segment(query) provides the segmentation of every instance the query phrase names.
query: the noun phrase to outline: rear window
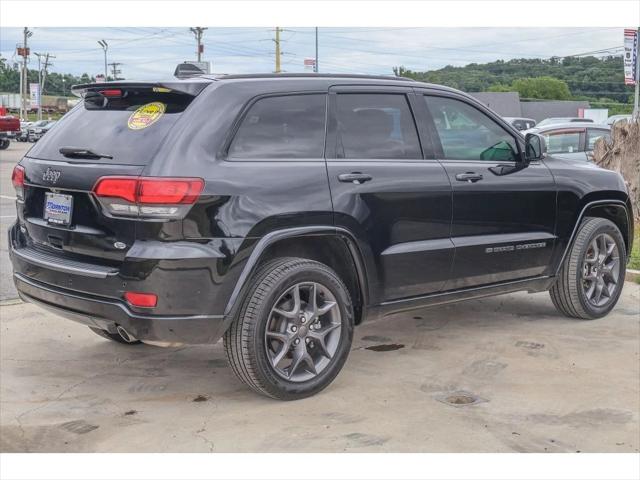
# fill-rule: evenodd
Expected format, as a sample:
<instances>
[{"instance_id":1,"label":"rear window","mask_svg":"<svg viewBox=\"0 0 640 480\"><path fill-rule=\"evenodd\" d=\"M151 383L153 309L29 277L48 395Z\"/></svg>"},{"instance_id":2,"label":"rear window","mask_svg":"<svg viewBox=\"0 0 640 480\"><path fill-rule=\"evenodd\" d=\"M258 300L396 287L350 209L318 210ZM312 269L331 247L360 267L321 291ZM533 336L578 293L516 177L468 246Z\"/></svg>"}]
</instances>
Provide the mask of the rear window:
<instances>
[{"instance_id":1,"label":"rear window","mask_svg":"<svg viewBox=\"0 0 640 480\"><path fill-rule=\"evenodd\" d=\"M69 159L60 154L59 149L63 147L78 147L98 154L110 156L114 159L101 159L101 163L144 165L149 163L172 128L194 97L190 95L157 88L150 89L113 89L103 90L104 94L88 91L81 102L50 129L42 139L28 152L30 157L43 159L93 163L98 160L78 158Z\"/></svg>"},{"instance_id":2,"label":"rear window","mask_svg":"<svg viewBox=\"0 0 640 480\"><path fill-rule=\"evenodd\" d=\"M228 153L228 159L314 159L323 158L324 147L326 94L305 94L301 95L276 96L263 98L255 102L245 116L230 146Z\"/></svg>"}]
</instances>

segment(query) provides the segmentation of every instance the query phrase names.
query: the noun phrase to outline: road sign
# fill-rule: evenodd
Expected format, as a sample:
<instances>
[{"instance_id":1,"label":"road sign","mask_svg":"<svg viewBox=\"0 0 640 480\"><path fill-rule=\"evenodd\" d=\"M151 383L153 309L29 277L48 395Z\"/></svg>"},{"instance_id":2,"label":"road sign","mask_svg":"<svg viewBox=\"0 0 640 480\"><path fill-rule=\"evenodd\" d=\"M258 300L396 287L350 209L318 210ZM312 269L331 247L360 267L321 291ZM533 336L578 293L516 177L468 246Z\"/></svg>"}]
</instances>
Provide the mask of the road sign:
<instances>
[{"instance_id":1,"label":"road sign","mask_svg":"<svg viewBox=\"0 0 640 480\"><path fill-rule=\"evenodd\" d=\"M30 96L30 100L31 108L39 107L40 105L40 87L39 83L30 83L29 86Z\"/></svg>"},{"instance_id":2,"label":"road sign","mask_svg":"<svg viewBox=\"0 0 640 480\"><path fill-rule=\"evenodd\" d=\"M304 61L304 66L305 70L315 70L315 59L313 58L305 58Z\"/></svg>"},{"instance_id":3,"label":"road sign","mask_svg":"<svg viewBox=\"0 0 640 480\"><path fill-rule=\"evenodd\" d=\"M624 34L624 63L625 85L635 85L638 79L636 79L637 65L638 57L637 59L638 41L638 31L631 29L625 29Z\"/></svg>"}]
</instances>

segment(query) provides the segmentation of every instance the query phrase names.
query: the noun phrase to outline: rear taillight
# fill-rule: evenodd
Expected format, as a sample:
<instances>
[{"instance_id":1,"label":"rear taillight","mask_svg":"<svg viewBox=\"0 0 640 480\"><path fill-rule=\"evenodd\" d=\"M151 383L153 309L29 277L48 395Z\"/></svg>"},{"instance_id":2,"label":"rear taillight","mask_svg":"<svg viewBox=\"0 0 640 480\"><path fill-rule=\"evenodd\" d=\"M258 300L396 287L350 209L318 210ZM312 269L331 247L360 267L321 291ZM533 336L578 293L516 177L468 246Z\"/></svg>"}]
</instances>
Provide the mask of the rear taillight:
<instances>
[{"instance_id":1,"label":"rear taillight","mask_svg":"<svg viewBox=\"0 0 640 480\"><path fill-rule=\"evenodd\" d=\"M12 177L12 183L16 192L16 195L19 200L23 200L24 196L25 171L23 166L17 165L13 168Z\"/></svg>"},{"instance_id":2,"label":"rear taillight","mask_svg":"<svg viewBox=\"0 0 640 480\"><path fill-rule=\"evenodd\" d=\"M199 178L130 177L129 177L101 177L92 190L102 206L111 216L122 216L167 219L176 218L182 218L198 198L204 186L204 181Z\"/></svg>"}]
</instances>

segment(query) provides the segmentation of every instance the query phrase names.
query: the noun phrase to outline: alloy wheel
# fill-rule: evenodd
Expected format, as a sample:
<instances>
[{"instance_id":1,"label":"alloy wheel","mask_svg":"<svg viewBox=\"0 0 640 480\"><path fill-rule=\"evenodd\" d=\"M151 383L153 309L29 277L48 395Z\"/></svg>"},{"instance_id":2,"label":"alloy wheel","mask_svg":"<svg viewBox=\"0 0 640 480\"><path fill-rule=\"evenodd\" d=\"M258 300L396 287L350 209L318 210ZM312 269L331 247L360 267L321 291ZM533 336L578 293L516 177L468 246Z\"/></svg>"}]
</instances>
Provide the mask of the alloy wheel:
<instances>
[{"instance_id":1,"label":"alloy wheel","mask_svg":"<svg viewBox=\"0 0 640 480\"><path fill-rule=\"evenodd\" d=\"M589 245L586 252L583 264L582 275L582 284L584 293L586 298L590 304L597 307L601 307L607 304L615 295L617 288L619 288L620 264L619 252L616 242L609 234L601 233L594 238Z\"/></svg>"},{"instance_id":2,"label":"alloy wheel","mask_svg":"<svg viewBox=\"0 0 640 480\"><path fill-rule=\"evenodd\" d=\"M337 300L328 288L317 282L301 282L292 286L279 297L270 312L265 331L265 346L271 366L280 377L293 382L305 382L315 377L328 367L338 348L341 334L341 314Z\"/></svg>"}]
</instances>

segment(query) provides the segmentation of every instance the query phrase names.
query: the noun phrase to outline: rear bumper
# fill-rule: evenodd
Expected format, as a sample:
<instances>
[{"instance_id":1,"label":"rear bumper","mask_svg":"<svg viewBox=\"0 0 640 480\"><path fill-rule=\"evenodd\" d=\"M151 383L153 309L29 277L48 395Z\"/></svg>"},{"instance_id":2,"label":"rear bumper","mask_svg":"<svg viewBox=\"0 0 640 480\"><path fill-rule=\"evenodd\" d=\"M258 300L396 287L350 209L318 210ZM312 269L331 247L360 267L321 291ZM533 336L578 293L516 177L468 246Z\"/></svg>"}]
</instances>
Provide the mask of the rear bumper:
<instances>
[{"instance_id":1,"label":"rear bumper","mask_svg":"<svg viewBox=\"0 0 640 480\"><path fill-rule=\"evenodd\" d=\"M14 280L19 296L25 301L33 303L60 316L91 327L96 327L114 333L118 324L139 340L173 344L195 344L216 342L223 335L224 316L206 315L182 316L166 316L144 315L133 312L123 303L103 298L91 297L50 285L43 284L27 278L19 273L14 273Z\"/></svg>"},{"instance_id":2,"label":"rear bumper","mask_svg":"<svg viewBox=\"0 0 640 480\"><path fill-rule=\"evenodd\" d=\"M161 259L136 257L119 268L102 270L95 268L91 271L83 270L85 264L61 260L58 266L50 264L51 255L36 256L31 252L18 228L15 224L9 231L9 253L13 268L13 276L17 291L23 300L34 303L61 316L81 323L85 325L105 329L114 334L118 325L140 340L153 342L195 344L210 344L219 340L227 324L223 313L227 298L226 287L222 285L218 260L226 259L210 257L211 252L200 245L197 250L204 256L196 258L184 258L185 250L188 256L195 254L183 244L176 245L182 258ZM152 309L132 307L123 300L124 291L152 292L158 294L158 306ZM137 248L138 252L149 254L153 249ZM217 278L212 275L212 270L217 271ZM161 252L167 254L167 245Z\"/></svg>"}]
</instances>

